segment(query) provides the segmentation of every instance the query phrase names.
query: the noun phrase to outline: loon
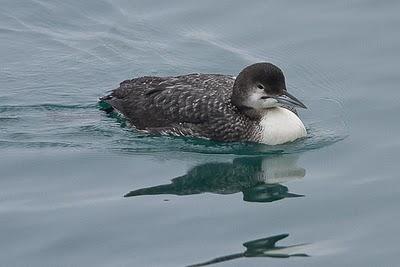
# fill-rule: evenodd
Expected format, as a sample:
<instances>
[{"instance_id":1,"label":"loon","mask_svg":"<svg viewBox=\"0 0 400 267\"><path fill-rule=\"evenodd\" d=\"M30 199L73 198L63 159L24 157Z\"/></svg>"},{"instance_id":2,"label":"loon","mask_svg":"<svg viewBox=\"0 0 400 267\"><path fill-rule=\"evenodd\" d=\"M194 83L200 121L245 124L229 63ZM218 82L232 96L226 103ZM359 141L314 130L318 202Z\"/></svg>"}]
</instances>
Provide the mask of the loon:
<instances>
[{"instance_id":1,"label":"loon","mask_svg":"<svg viewBox=\"0 0 400 267\"><path fill-rule=\"evenodd\" d=\"M297 115L296 107L307 108L304 104L288 92L286 88L284 75L281 69L270 63L263 62L253 64L244 68L237 77L219 74L190 74L172 77L166 77L146 76L123 81L117 89L112 90L110 94L100 98L100 106L107 112L116 111L122 114L134 128L140 131L155 134L197 137L220 141L240 142L244 141L261 143L271 145L287 143L306 136L307 132L304 125Z\"/></svg>"}]
</instances>

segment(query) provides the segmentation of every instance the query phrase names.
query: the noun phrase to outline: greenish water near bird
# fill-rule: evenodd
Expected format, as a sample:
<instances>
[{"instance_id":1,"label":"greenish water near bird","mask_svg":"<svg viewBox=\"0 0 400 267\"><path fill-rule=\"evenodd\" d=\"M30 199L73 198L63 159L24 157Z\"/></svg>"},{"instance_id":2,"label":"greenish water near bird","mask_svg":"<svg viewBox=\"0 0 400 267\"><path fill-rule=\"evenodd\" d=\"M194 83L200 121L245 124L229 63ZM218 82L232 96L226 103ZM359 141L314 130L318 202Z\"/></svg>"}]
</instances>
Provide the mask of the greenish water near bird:
<instances>
[{"instance_id":1,"label":"greenish water near bird","mask_svg":"<svg viewBox=\"0 0 400 267\"><path fill-rule=\"evenodd\" d=\"M398 177L398 151L400 147L398 115L400 111L399 80L400 38L398 34L400 4L394 1L379 3L353 1L341 2L293 2L271 1L240 2L188 1L92 1L4 0L0 6L0 183L2 190L0 208L0 262L6 266L192 266L212 265L230 266L398 266L398 251L400 183ZM244 66L261 61L273 62L284 71L288 90L305 103L309 109L299 111L308 132L307 138L276 146L240 142L224 143L194 138L155 136L133 131L123 118L103 112L98 99L126 79L146 75L163 76L193 73L218 73L236 76Z\"/></svg>"}]
</instances>

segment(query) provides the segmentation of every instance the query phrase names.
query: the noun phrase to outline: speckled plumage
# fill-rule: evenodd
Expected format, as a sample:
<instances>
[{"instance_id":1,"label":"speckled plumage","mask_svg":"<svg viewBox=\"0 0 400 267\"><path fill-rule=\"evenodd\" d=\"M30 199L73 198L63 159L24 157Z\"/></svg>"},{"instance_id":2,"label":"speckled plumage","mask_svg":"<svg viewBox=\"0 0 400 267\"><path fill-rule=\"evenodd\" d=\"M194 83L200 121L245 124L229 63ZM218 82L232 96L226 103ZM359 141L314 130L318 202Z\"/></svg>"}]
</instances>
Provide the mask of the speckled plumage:
<instances>
[{"instance_id":1,"label":"speckled plumage","mask_svg":"<svg viewBox=\"0 0 400 267\"><path fill-rule=\"evenodd\" d=\"M107 104L110 109L114 109L122 113L137 130L149 133L200 137L220 141L251 141L274 145L291 141L305 136L306 132L303 124L293 112L297 113L292 106L306 107L299 100L289 94L286 89L284 76L281 70L273 64L267 63L256 63L243 69L236 78L232 76L217 74L191 74L172 77L161 77L147 76L124 81L108 95L99 100ZM285 106L288 102L289 106Z\"/></svg>"},{"instance_id":2,"label":"speckled plumage","mask_svg":"<svg viewBox=\"0 0 400 267\"><path fill-rule=\"evenodd\" d=\"M109 104L120 112L139 130L143 130L152 133L203 137L215 140L228 141L257 141L255 133L258 120L252 119L248 117L236 107L231 104L232 89L235 79L231 76L215 74L190 74L176 77L159 77L147 76L124 81L109 95L101 99Z\"/></svg>"}]
</instances>

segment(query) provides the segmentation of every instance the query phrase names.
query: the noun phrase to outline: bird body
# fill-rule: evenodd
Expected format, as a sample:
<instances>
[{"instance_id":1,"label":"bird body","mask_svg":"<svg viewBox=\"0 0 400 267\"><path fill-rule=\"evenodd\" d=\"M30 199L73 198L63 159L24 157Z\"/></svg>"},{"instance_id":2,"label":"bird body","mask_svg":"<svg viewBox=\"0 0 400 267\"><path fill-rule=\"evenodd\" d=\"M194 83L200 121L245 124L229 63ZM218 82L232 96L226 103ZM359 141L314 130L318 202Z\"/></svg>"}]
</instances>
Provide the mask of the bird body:
<instances>
[{"instance_id":1,"label":"bird body","mask_svg":"<svg viewBox=\"0 0 400 267\"><path fill-rule=\"evenodd\" d=\"M273 145L292 141L307 134L304 126L291 107L278 106L275 98L264 99L259 102L259 97L266 97L260 89L255 90L254 85L250 88L242 85L243 79L240 75L236 79L232 76L217 74L189 74L172 77L161 77L147 76L124 81L108 95L99 99L124 115L137 130L155 134L164 134L168 135L201 137L219 141L247 141L264 143ZM271 107L261 106L270 101ZM265 87L268 84L264 81Z\"/></svg>"}]
</instances>

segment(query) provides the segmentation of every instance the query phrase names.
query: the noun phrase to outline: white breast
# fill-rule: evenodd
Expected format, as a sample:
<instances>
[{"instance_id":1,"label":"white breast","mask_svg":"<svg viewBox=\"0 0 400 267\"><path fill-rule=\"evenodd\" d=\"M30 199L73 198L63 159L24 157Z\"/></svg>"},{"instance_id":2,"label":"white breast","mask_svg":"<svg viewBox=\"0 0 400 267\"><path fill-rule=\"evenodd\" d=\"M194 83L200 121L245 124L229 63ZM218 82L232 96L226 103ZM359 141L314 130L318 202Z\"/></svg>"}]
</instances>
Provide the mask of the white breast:
<instances>
[{"instance_id":1,"label":"white breast","mask_svg":"<svg viewBox=\"0 0 400 267\"><path fill-rule=\"evenodd\" d=\"M307 133L304 125L297 115L290 111L284 108L279 107L273 108L267 110L265 114L262 118L260 122L260 126L262 130L261 134L261 138L260 142L270 145L275 145L293 141L299 138L304 137L308 134Z\"/></svg>"}]
</instances>

